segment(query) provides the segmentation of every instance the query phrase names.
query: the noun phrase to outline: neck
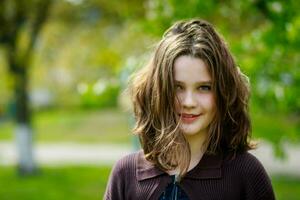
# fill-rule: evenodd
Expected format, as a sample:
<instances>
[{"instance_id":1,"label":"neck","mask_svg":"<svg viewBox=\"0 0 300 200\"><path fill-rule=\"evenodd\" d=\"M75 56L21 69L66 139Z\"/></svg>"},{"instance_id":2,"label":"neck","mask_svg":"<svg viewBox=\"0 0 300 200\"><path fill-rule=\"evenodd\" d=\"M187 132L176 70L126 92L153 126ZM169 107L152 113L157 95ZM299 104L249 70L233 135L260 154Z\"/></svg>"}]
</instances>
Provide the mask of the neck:
<instances>
[{"instance_id":1,"label":"neck","mask_svg":"<svg viewBox=\"0 0 300 200\"><path fill-rule=\"evenodd\" d=\"M206 150L206 146L204 146L204 143L207 137L207 134L205 133L199 133L195 135L186 135L186 138L189 144L191 152L191 159L189 169L190 170L196 166L200 161L202 157Z\"/></svg>"},{"instance_id":2,"label":"neck","mask_svg":"<svg viewBox=\"0 0 300 200\"><path fill-rule=\"evenodd\" d=\"M195 167L200 161L202 157L205 152L207 147L203 145L207 137L207 133L197 133L199 134L191 135L185 135L186 138L189 144L191 152L191 158L189 167L188 171L189 171ZM168 171L167 173L171 175L178 174L179 174L179 169L177 168L178 169Z\"/></svg>"}]
</instances>

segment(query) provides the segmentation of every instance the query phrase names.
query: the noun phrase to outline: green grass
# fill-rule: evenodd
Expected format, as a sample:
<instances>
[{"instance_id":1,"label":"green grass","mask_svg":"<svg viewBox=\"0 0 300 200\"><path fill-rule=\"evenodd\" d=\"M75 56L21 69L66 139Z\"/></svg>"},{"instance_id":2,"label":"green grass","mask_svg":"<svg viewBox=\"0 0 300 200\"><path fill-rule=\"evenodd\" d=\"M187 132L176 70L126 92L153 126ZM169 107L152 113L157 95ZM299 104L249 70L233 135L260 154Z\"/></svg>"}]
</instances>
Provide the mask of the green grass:
<instances>
[{"instance_id":1,"label":"green grass","mask_svg":"<svg viewBox=\"0 0 300 200\"><path fill-rule=\"evenodd\" d=\"M18 177L14 168L10 167L0 167L0 194L1 200L41 200L39 199L48 200L59 200L63 199L82 200L82 199L89 200L103 199L102 198L104 194L107 181L110 171L110 167L100 167L90 166L74 167L68 166L70 167L56 168L42 168L41 173L38 175L30 177ZM299 199L300 193L300 178L296 178L283 176L274 176L272 179L273 188L274 188L277 200L294 200Z\"/></svg>"},{"instance_id":2,"label":"green grass","mask_svg":"<svg viewBox=\"0 0 300 200\"><path fill-rule=\"evenodd\" d=\"M65 141L70 142L93 143L130 143L131 134L128 121L129 121L129 116L117 109L110 109L108 110L59 110L40 112L35 113L33 120L33 125L35 133L35 140L38 142L63 142ZM0 140L11 140L14 138L13 131L14 127L12 121L10 121L0 123Z\"/></svg>"},{"instance_id":3,"label":"green grass","mask_svg":"<svg viewBox=\"0 0 300 200\"><path fill-rule=\"evenodd\" d=\"M272 177L272 182L273 186L277 199L278 200L298 200L300 196L300 178L283 176L274 176L276 177Z\"/></svg>"},{"instance_id":4,"label":"green grass","mask_svg":"<svg viewBox=\"0 0 300 200\"><path fill-rule=\"evenodd\" d=\"M65 199L80 200L86 199L87 200L97 200L102 199L105 189L110 170L110 167L75 167L53 168L42 168L41 174L30 177L20 177L15 173L15 168L1 167L0 170L0 199L3 200L59 200Z\"/></svg>"}]
</instances>

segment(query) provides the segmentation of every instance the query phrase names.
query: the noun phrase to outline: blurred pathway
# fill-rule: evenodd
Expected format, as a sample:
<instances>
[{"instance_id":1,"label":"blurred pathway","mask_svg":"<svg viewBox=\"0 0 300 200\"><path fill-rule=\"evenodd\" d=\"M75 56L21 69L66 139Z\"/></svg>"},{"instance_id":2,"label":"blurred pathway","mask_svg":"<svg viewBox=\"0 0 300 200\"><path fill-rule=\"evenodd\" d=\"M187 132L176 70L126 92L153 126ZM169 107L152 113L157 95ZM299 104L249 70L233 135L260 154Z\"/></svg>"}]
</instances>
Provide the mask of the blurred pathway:
<instances>
[{"instance_id":1,"label":"blurred pathway","mask_svg":"<svg viewBox=\"0 0 300 200\"><path fill-rule=\"evenodd\" d=\"M132 147L127 145L105 144L107 145L99 144L88 144L66 143L49 143L45 144L37 144L35 148L35 156L36 160L39 165L50 166L75 165L111 165L119 158L133 151ZM286 174L300 176L300 146L288 144L284 145L287 157L284 161L274 157L271 145L263 141L257 150L249 151L252 153L262 162L268 173L273 174ZM0 165L16 165L17 157L15 149L15 144L11 142L2 142L0 144Z\"/></svg>"},{"instance_id":2,"label":"blurred pathway","mask_svg":"<svg viewBox=\"0 0 300 200\"><path fill-rule=\"evenodd\" d=\"M114 163L117 159L131 152L130 146L112 144L108 145L98 144L89 144L67 143L45 143L35 145L35 151L34 153L36 161L39 165L55 166L84 164L89 165L110 165ZM16 151L15 144L10 142L0 142L0 165L15 165L17 160L17 155Z\"/></svg>"}]
</instances>

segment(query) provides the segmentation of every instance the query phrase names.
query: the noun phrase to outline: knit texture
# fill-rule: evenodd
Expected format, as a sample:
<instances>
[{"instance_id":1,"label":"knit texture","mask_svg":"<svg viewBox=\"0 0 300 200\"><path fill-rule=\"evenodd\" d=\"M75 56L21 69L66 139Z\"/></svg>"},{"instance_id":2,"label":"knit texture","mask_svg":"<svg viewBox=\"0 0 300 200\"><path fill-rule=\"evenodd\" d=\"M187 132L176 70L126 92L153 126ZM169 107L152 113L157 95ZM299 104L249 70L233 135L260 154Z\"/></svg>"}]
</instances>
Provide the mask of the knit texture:
<instances>
[{"instance_id":1,"label":"knit texture","mask_svg":"<svg viewBox=\"0 0 300 200\"><path fill-rule=\"evenodd\" d=\"M187 195L190 200L271 200L275 199L274 194L270 180L265 170L262 165L252 154L246 152L233 156L209 156L205 154L196 167L187 173L186 177L182 179L179 185ZM141 151L125 156L116 163L113 168L109 179L104 197L105 200L158 200L166 188L168 184L172 182L172 178L166 173L160 170L144 159L143 152Z\"/></svg>"}]
</instances>

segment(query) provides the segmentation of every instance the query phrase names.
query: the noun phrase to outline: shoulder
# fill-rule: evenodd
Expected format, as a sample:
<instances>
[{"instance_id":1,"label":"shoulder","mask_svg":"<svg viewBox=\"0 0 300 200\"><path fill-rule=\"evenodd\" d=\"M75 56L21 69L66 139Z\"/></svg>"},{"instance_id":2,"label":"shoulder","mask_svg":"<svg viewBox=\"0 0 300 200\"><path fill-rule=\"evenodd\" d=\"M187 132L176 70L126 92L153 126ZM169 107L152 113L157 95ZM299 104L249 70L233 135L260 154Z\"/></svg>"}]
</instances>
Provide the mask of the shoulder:
<instances>
[{"instance_id":1,"label":"shoulder","mask_svg":"<svg viewBox=\"0 0 300 200\"><path fill-rule=\"evenodd\" d=\"M235 166L245 170L250 170L263 169L263 166L261 162L252 154L248 152L241 152L243 153L230 154L226 155L224 159L224 164L227 165L235 165Z\"/></svg>"},{"instance_id":2,"label":"shoulder","mask_svg":"<svg viewBox=\"0 0 300 200\"><path fill-rule=\"evenodd\" d=\"M251 181L252 178L265 179L269 179L268 175L262 163L252 154L248 152L246 152L237 155L237 160L238 164L240 167L239 171L241 172L241 175L245 175L242 177L247 177L247 181Z\"/></svg>"},{"instance_id":3,"label":"shoulder","mask_svg":"<svg viewBox=\"0 0 300 200\"><path fill-rule=\"evenodd\" d=\"M109 181L109 186L113 185L114 186L118 185L123 187L123 186L126 181L126 180L130 179L135 176L136 164L136 160L138 156L139 152L136 152L126 155L118 160L113 166L110 174Z\"/></svg>"},{"instance_id":4,"label":"shoulder","mask_svg":"<svg viewBox=\"0 0 300 200\"><path fill-rule=\"evenodd\" d=\"M130 181L134 180L135 176L136 161L137 157L139 154L139 152L135 152L127 155L118 160L114 165L111 172L108 183L107 184L106 191L104 197L104 199L110 200L117 199L121 200L122 199L127 199L125 198L126 190L126 186L129 185L125 182Z\"/></svg>"},{"instance_id":5,"label":"shoulder","mask_svg":"<svg viewBox=\"0 0 300 200\"><path fill-rule=\"evenodd\" d=\"M223 167L228 170L225 170L240 177L243 179L247 179L247 181L251 181L252 178L258 178L256 177L268 179L268 175L262 163L252 154L248 152L242 152L244 153L239 153L228 155L224 158Z\"/></svg>"},{"instance_id":6,"label":"shoulder","mask_svg":"<svg viewBox=\"0 0 300 200\"><path fill-rule=\"evenodd\" d=\"M238 154L237 157L237 161L240 162L241 167L242 165L242 170L241 170L244 174L248 175L259 174L264 174L265 177L266 175L266 173L265 168L264 168L262 163L252 154L248 152L243 152L245 153Z\"/></svg>"},{"instance_id":7,"label":"shoulder","mask_svg":"<svg viewBox=\"0 0 300 200\"><path fill-rule=\"evenodd\" d=\"M141 153L140 151L137 151L124 156L117 161L114 165L113 170L116 173L123 173L125 172L134 170L136 167L136 163L138 158Z\"/></svg>"},{"instance_id":8,"label":"shoulder","mask_svg":"<svg viewBox=\"0 0 300 200\"><path fill-rule=\"evenodd\" d=\"M236 174L240 179L242 183L245 193L245 199L274 199L274 194L270 178L269 177L261 162L252 154L248 152L242 152L244 153L239 153L234 156L227 156L225 160L225 164L230 170L232 174Z\"/></svg>"}]
</instances>

